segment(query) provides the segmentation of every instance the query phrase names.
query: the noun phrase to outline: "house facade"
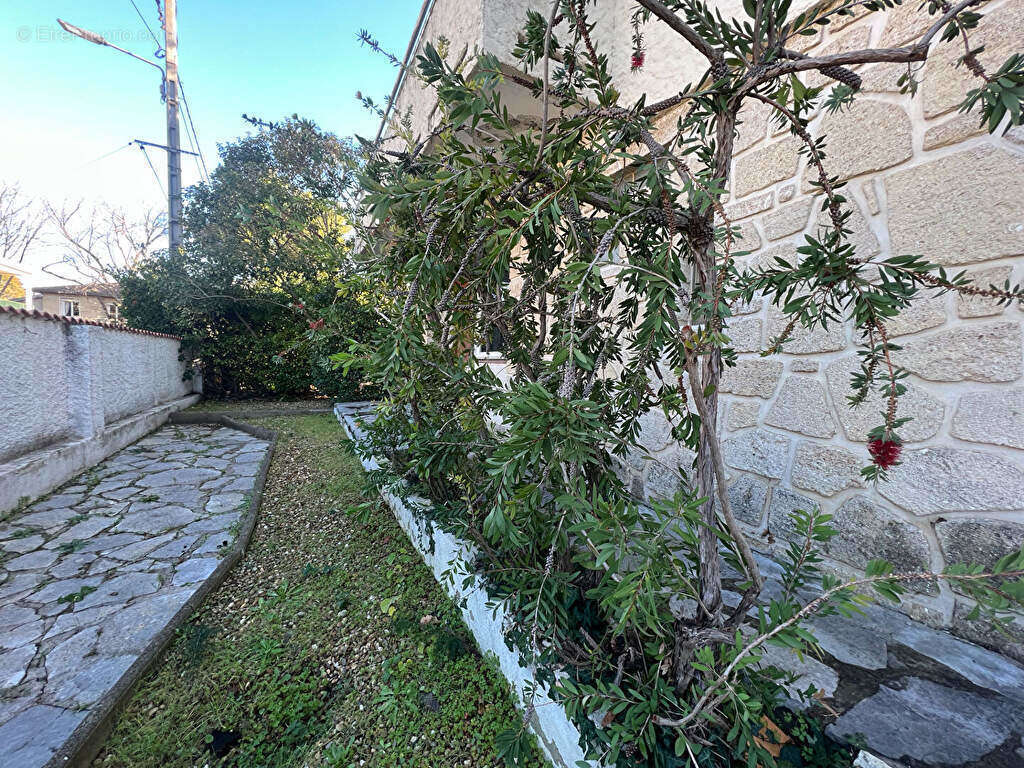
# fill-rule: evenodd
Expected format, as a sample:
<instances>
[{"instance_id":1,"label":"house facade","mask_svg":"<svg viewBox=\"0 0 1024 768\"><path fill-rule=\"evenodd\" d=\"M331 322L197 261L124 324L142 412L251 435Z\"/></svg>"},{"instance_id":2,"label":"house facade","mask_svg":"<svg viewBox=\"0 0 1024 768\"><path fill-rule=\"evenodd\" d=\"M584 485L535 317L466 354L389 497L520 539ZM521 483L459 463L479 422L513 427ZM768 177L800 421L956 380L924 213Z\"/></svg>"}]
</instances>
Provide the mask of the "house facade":
<instances>
[{"instance_id":1,"label":"house facade","mask_svg":"<svg viewBox=\"0 0 1024 768\"><path fill-rule=\"evenodd\" d=\"M723 380L720 420L732 505L759 551L769 556L786 545L790 512L817 505L834 516L839 535L827 546L828 567L843 575L857 575L873 557L885 557L902 570L942 568L964 560L989 565L1024 542L1024 314L1021 307L949 294L920 300L887 328L901 348L896 361L910 373L900 413L914 419L900 430L905 440L903 462L891 472L891 482L866 484L858 470L868 462L867 435L884 406L876 394L854 411L846 403L859 346L849 326L796 332L782 353L763 358L760 353L786 324L775 307L758 300L741 310L726 329L740 355ZM839 115L817 114L811 134L829 136L827 169L848 183L843 192L854 204L853 241L860 256L923 254L955 274L962 270L984 287L1024 281L1024 129L986 134L976 115L959 114L956 106L973 85L955 46L939 45L918 74L921 89L913 99L896 83L906 66L883 63L856 67L864 83L851 109ZM806 156L798 154L800 141L771 121L767 106L755 101L743 109L725 211L739 230L748 265L789 256L818 225L822 201L812 193ZM679 36L657 20L645 25L646 62L639 72L630 71L633 2L602 0L588 12L625 104L647 92L650 104L699 79L706 64ZM410 44L410 62L427 42L447 38L449 61L484 49L514 69L512 50L529 9L547 16L550 4L518 0L427 0ZM872 46L894 47L918 38L934 20L909 1L889 11L841 20L800 45L807 54L829 54ZM622 476L641 498L670 498L692 456L673 440L663 415L650 412L641 439L646 452L621 466ZM913 594L904 607L914 617L1024 660L1024 624L1010 639L969 618L972 602L945 584ZM971 43L986 46L978 58L991 72L1024 40L1024 0L999 0L981 6L982 19ZM410 76L398 77L391 114L407 119L415 136L426 136L441 120L432 92ZM541 107L525 89L506 81L502 95L511 112L536 125ZM499 350L488 344L477 357L501 375L509 373ZM658 123L661 140L675 130L678 111L669 111ZM711 3L722 15L744 18L740 2ZM823 84L820 74L803 74L807 84ZM617 267L604 268L611 280Z\"/></svg>"},{"instance_id":2,"label":"house facade","mask_svg":"<svg viewBox=\"0 0 1024 768\"><path fill-rule=\"evenodd\" d=\"M64 317L80 318L86 320L105 322L120 322L120 290L117 283L97 283L88 285L65 285L38 287L34 289L35 299L35 308L43 312Z\"/></svg>"},{"instance_id":3,"label":"house facade","mask_svg":"<svg viewBox=\"0 0 1024 768\"><path fill-rule=\"evenodd\" d=\"M8 306L19 308L32 309L32 273L18 263L0 259L0 306Z\"/></svg>"}]
</instances>

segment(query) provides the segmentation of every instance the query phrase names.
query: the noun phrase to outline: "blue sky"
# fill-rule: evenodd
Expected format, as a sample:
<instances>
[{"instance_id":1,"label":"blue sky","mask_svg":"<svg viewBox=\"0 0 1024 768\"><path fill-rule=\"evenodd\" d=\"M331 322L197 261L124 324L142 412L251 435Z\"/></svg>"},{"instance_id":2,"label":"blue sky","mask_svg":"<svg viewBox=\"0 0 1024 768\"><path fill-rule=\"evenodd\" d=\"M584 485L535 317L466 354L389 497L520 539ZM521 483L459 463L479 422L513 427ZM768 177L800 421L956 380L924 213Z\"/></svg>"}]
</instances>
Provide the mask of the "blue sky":
<instances>
[{"instance_id":1,"label":"blue sky","mask_svg":"<svg viewBox=\"0 0 1024 768\"><path fill-rule=\"evenodd\" d=\"M164 205L161 190L138 147L119 148L135 138L165 143L164 108L159 98L159 72L120 53L63 35L56 17L97 32L139 55L151 57L156 47L129 0L2 0L0 10L0 180L20 183L27 192L58 202L81 198L131 207ZM297 113L338 134L375 134L377 122L353 97L357 89L380 100L391 91L396 72L385 60L360 47L355 33L365 27L391 51L403 55L422 0L292 0L179 0L180 71L202 148L211 167L216 160L216 145L248 132L242 113L273 119ZM155 0L134 0L159 37ZM163 183L167 159L160 150L148 151ZM197 166L185 157L182 170L186 184L198 179Z\"/></svg>"}]
</instances>

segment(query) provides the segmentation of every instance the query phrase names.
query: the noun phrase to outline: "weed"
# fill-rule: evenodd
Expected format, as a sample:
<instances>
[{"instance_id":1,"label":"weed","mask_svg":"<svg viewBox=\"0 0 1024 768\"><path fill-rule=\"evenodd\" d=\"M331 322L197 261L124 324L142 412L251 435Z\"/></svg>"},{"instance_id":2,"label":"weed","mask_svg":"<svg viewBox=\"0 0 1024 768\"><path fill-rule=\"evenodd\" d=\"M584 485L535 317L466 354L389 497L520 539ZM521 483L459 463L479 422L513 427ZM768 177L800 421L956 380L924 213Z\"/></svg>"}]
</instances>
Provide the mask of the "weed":
<instances>
[{"instance_id":1,"label":"weed","mask_svg":"<svg viewBox=\"0 0 1024 768\"><path fill-rule=\"evenodd\" d=\"M70 541L60 544L57 548L58 551L64 554L68 554L76 552L83 548L87 542L81 539L74 539Z\"/></svg>"},{"instance_id":2,"label":"weed","mask_svg":"<svg viewBox=\"0 0 1024 768\"><path fill-rule=\"evenodd\" d=\"M83 475L82 480L87 492L92 491L95 487L99 485L101 481L100 478L95 470L91 470Z\"/></svg>"},{"instance_id":3,"label":"weed","mask_svg":"<svg viewBox=\"0 0 1024 768\"><path fill-rule=\"evenodd\" d=\"M34 527L25 527L19 529L12 534L11 539L23 539L37 534L41 532L41 529Z\"/></svg>"},{"instance_id":4,"label":"weed","mask_svg":"<svg viewBox=\"0 0 1024 768\"><path fill-rule=\"evenodd\" d=\"M57 603L68 603L73 604L83 599L88 595L96 591L97 587L93 586L84 586L76 592L70 593L57 598Z\"/></svg>"},{"instance_id":5,"label":"weed","mask_svg":"<svg viewBox=\"0 0 1024 768\"><path fill-rule=\"evenodd\" d=\"M182 632L183 637L182 652L187 667L195 667L199 665L207 651L211 640L216 633L215 629L205 624L197 623L185 625Z\"/></svg>"},{"instance_id":6,"label":"weed","mask_svg":"<svg viewBox=\"0 0 1024 768\"><path fill-rule=\"evenodd\" d=\"M141 496L138 501L142 503L146 503L157 502L160 498L158 494L151 493Z\"/></svg>"},{"instance_id":7,"label":"weed","mask_svg":"<svg viewBox=\"0 0 1024 768\"><path fill-rule=\"evenodd\" d=\"M67 523L71 525L75 525L84 521L88 519L89 516L88 513L80 513L75 515L68 519Z\"/></svg>"},{"instance_id":8,"label":"weed","mask_svg":"<svg viewBox=\"0 0 1024 768\"><path fill-rule=\"evenodd\" d=\"M353 735L345 744L337 743L329 745L325 750L324 754L325 764L330 768L355 768L356 764L356 757L355 738Z\"/></svg>"}]
</instances>

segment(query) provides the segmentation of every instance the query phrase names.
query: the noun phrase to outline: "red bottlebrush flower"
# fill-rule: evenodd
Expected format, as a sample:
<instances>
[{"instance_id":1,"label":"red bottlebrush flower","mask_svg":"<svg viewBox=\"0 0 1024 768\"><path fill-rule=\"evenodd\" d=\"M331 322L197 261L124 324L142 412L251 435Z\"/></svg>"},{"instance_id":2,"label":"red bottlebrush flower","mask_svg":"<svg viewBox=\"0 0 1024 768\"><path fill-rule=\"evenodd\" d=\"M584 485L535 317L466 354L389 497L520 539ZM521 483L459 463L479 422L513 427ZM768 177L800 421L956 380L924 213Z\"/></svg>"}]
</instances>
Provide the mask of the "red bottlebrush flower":
<instances>
[{"instance_id":1,"label":"red bottlebrush flower","mask_svg":"<svg viewBox=\"0 0 1024 768\"><path fill-rule=\"evenodd\" d=\"M305 309L305 305L301 302L296 302L295 307L301 310L301 309Z\"/></svg>"},{"instance_id":2,"label":"red bottlebrush flower","mask_svg":"<svg viewBox=\"0 0 1024 768\"><path fill-rule=\"evenodd\" d=\"M631 62L631 70L635 71L640 69L644 66L645 58L645 53L643 50L633 51Z\"/></svg>"},{"instance_id":3,"label":"red bottlebrush flower","mask_svg":"<svg viewBox=\"0 0 1024 768\"><path fill-rule=\"evenodd\" d=\"M874 464L882 469L887 469L898 463L902 449L902 445L898 442L876 438L868 442L868 450Z\"/></svg>"},{"instance_id":4,"label":"red bottlebrush flower","mask_svg":"<svg viewBox=\"0 0 1024 768\"><path fill-rule=\"evenodd\" d=\"M325 327L325 320L321 318L314 321L309 321L309 328L312 330L319 330Z\"/></svg>"}]
</instances>

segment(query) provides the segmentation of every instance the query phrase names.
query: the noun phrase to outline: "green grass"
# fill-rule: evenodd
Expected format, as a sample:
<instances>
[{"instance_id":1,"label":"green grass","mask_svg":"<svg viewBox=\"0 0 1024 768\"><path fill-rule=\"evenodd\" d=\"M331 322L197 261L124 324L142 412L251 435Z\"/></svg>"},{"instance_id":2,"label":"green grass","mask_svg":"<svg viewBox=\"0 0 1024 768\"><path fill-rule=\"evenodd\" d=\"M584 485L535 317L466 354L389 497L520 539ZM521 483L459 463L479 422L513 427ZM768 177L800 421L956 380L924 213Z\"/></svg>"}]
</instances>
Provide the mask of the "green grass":
<instances>
[{"instance_id":1,"label":"green grass","mask_svg":"<svg viewBox=\"0 0 1024 768\"><path fill-rule=\"evenodd\" d=\"M380 507L362 524L341 511L361 502L362 472L357 460L342 447L343 433L332 415L267 418L257 423L279 430L280 438L270 471L258 523L246 556L185 627L142 682L118 721L95 765L140 767L233 766L240 768L284 768L304 766L438 766L499 766L494 738L520 721L506 683L489 660L481 657L451 601L445 596L388 511ZM204 746L215 730L235 732L241 739L221 761ZM524 765L544 765L537 753Z\"/></svg>"}]
</instances>

